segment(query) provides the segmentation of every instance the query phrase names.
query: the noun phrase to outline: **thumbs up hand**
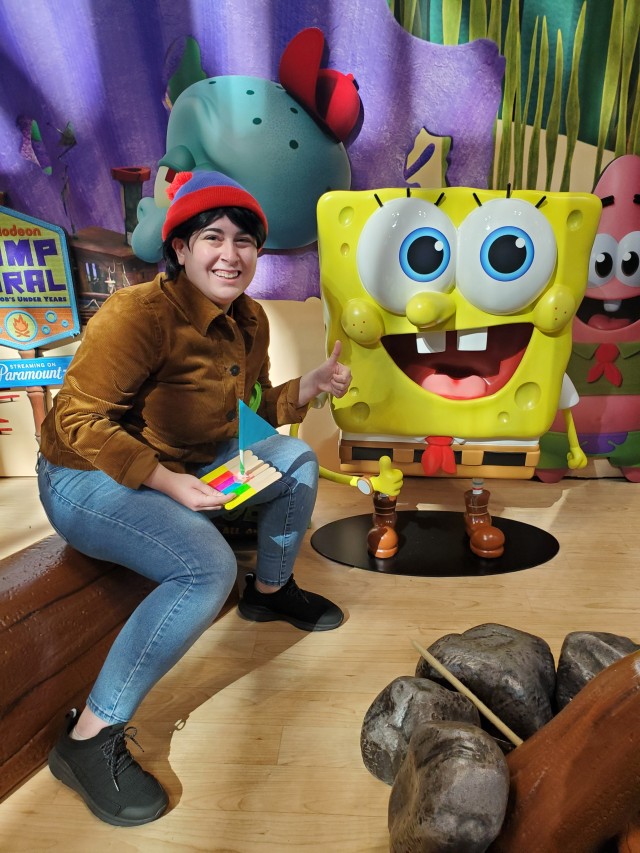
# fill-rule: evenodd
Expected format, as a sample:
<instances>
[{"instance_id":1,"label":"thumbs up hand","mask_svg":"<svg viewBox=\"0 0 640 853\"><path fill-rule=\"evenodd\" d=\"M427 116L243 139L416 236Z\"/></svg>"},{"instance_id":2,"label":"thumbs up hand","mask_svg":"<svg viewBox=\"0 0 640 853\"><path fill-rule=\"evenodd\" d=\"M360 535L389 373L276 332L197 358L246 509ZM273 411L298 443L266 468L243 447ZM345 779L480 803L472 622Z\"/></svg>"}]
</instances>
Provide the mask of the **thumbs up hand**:
<instances>
[{"instance_id":1,"label":"thumbs up hand","mask_svg":"<svg viewBox=\"0 0 640 853\"><path fill-rule=\"evenodd\" d=\"M379 461L379 474L370 478L374 489L379 492L391 496L396 496L399 494L403 484L403 475L401 470L392 467L390 456L382 456Z\"/></svg>"},{"instance_id":2,"label":"thumbs up hand","mask_svg":"<svg viewBox=\"0 0 640 853\"><path fill-rule=\"evenodd\" d=\"M323 392L328 393L337 398L343 397L346 393L351 382L351 371L347 366L339 362L342 345L340 341L336 340L332 353L326 361L314 370L301 377L298 405L302 406Z\"/></svg>"}]
</instances>

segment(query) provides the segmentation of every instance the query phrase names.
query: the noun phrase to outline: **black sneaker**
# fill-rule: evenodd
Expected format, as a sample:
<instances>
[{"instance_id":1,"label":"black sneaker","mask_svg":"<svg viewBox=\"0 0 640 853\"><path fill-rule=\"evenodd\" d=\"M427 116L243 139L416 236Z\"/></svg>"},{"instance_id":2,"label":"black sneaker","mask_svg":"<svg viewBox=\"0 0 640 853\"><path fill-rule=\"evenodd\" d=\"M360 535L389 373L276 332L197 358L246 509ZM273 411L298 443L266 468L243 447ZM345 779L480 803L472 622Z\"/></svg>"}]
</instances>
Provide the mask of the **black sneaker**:
<instances>
[{"instance_id":1,"label":"black sneaker","mask_svg":"<svg viewBox=\"0 0 640 853\"><path fill-rule=\"evenodd\" d=\"M317 594L300 589L291 576L285 585L276 592L267 594L259 592L255 587L255 574L247 574L246 579L246 586L238 607L240 614L248 620L262 622L280 620L285 621L303 630L312 631L322 631L335 629L342 623L344 615L340 608L327 599Z\"/></svg>"},{"instance_id":2,"label":"black sneaker","mask_svg":"<svg viewBox=\"0 0 640 853\"><path fill-rule=\"evenodd\" d=\"M92 738L84 740L74 740L69 734L76 722L76 711L71 711L69 724L50 753L48 759L49 767L54 776L79 794L93 814L108 824L119 826L135 826L151 822L162 815L168 804L167 794L155 777L143 770L130 754L125 741L130 740L140 746L135 738L137 731L134 727L125 728L124 724L111 725Z\"/></svg>"}]
</instances>

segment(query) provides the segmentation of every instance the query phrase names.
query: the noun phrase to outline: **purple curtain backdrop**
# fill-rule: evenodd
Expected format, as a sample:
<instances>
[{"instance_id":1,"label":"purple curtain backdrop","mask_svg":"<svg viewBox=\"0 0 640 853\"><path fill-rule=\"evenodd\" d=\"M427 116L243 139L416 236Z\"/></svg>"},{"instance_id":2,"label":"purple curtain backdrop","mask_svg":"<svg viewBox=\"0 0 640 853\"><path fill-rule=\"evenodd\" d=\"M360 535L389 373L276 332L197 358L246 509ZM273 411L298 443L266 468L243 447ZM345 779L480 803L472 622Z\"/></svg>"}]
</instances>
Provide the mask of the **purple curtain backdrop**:
<instances>
[{"instance_id":1,"label":"purple curtain backdrop","mask_svg":"<svg viewBox=\"0 0 640 853\"><path fill-rule=\"evenodd\" d=\"M405 185L403 169L420 128L453 138L448 177L449 184L485 187L493 150L492 128L499 104L504 63L492 41L480 41L449 48L411 37L395 21L383 0L134 0L3 0L0 7L0 182L13 208L72 230L93 225L124 232L119 185L110 177L113 166L150 166L152 173L142 192L152 196L157 160L163 155L168 114L163 102L167 81L177 66L187 35L196 39L202 52L202 66L207 75L252 75L278 80L278 62L287 43L304 27L320 27L328 43L326 66L356 76L365 114L359 134L347 145L352 171L352 189ZM294 252L263 256L251 293L262 298L302 299L319 294L317 252L314 246ZM22 156L19 115L37 120L52 174ZM67 150L61 143L61 132L70 121L78 144ZM67 215L62 202L63 184L68 180Z\"/></svg>"}]
</instances>

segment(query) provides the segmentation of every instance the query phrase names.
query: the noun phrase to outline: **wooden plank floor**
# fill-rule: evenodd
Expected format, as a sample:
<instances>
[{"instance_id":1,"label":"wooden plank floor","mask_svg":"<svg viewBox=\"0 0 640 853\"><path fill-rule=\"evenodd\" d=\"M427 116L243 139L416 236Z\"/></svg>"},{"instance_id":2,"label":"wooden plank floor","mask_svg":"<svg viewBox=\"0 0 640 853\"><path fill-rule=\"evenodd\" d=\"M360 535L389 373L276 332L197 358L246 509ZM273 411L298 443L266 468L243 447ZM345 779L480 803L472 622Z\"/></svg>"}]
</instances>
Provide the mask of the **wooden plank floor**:
<instances>
[{"instance_id":1,"label":"wooden plank floor","mask_svg":"<svg viewBox=\"0 0 640 853\"><path fill-rule=\"evenodd\" d=\"M379 691L398 675L413 674L417 660L411 638L427 646L443 634L462 631L487 621L506 624L544 637L556 656L567 632L578 630L607 631L640 639L638 565L640 550L640 487L618 479L567 479L556 485L511 481L491 481L493 513L548 529L560 542L560 553L545 565L512 574L472 578L434 578L387 576L337 565L321 557L305 541L296 573L299 583L334 598L347 611L347 622L337 631L310 635L283 624L258 625L241 620L233 607L226 611L154 690L136 715L145 766L159 777L170 793L171 809L160 821L130 830L109 827L93 817L75 794L56 782L45 767L0 805L0 851L112 852L223 851L278 853L375 853L389 850L386 817L389 788L366 772L360 757L359 738L363 715ZM1 546L12 550L48 532L37 503L35 480L0 480ZM420 503L462 511L466 481L411 479L402 492L403 510ZM354 490L322 480L313 528L341 517L370 512L369 501Z\"/></svg>"}]
</instances>

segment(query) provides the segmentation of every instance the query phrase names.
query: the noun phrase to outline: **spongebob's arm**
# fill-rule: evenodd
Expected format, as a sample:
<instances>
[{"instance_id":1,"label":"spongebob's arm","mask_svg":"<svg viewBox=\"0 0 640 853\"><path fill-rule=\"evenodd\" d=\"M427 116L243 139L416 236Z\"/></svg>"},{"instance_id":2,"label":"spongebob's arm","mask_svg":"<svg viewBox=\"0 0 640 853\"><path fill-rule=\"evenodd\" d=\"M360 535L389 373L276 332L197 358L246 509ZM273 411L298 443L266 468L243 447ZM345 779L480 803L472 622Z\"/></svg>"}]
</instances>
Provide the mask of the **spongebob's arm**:
<instances>
[{"instance_id":1,"label":"spongebob's arm","mask_svg":"<svg viewBox=\"0 0 640 853\"><path fill-rule=\"evenodd\" d=\"M587 464L587 458L579 443L574 421L571 413L571 409L565 409L562 413L565 420L567 437L569 444L569 452L567 455L568 466L572 470L584 468Z\"/></svg>"},{"instance_id":2,"label":"spongebob's arm","mask_svg":"<svg viewBox=\"0 0 640 853\"><path fill-rule=\"evenodd\" d=\"M355 487L364 494L370 495L376 492L395 497L400 493L403 483L403 476L402 471L391 467L391 460L389 456L382 456L379 461L379 474L371 477L360 475L352 475L342 474L320 466L319 473L322 478L338 483ZM299 423L290 426L290 435L297 437L299 433ZM319 395L317 407L321 407L325 402L328 395Z\"/></svg>"},{"instance_id":3,"label":"spongebob's arm","mask_svg":"<svg viewBox=\"0 0 640 853\"><path fill-rule=\"evenodd\" d=\"M403 482L402 471L391 467L391 459L387 456L382 456L379 461L379 474L370 477L362 476L353 476L334 472L322 467L320 469L320 476L331 481L353 486L357 488L364 494L370 495L376 492L396 497L400 492Z\"/></svg>"},{"instance_id":4,"label":"spongebob's arm","mask_svg":"<svg viewBox=\"0 0 640 853\"><path fill-rule=\"evenodd\" d=\"M571 410L579 401L579 396L571 380L566 373L564 374L560 396L560 406L565 422L567 435L569 446L569 452L567 456L568 467L573 470L583 468L587 465L587 458L580 446Z\"/></svg>"}]
</instances>

